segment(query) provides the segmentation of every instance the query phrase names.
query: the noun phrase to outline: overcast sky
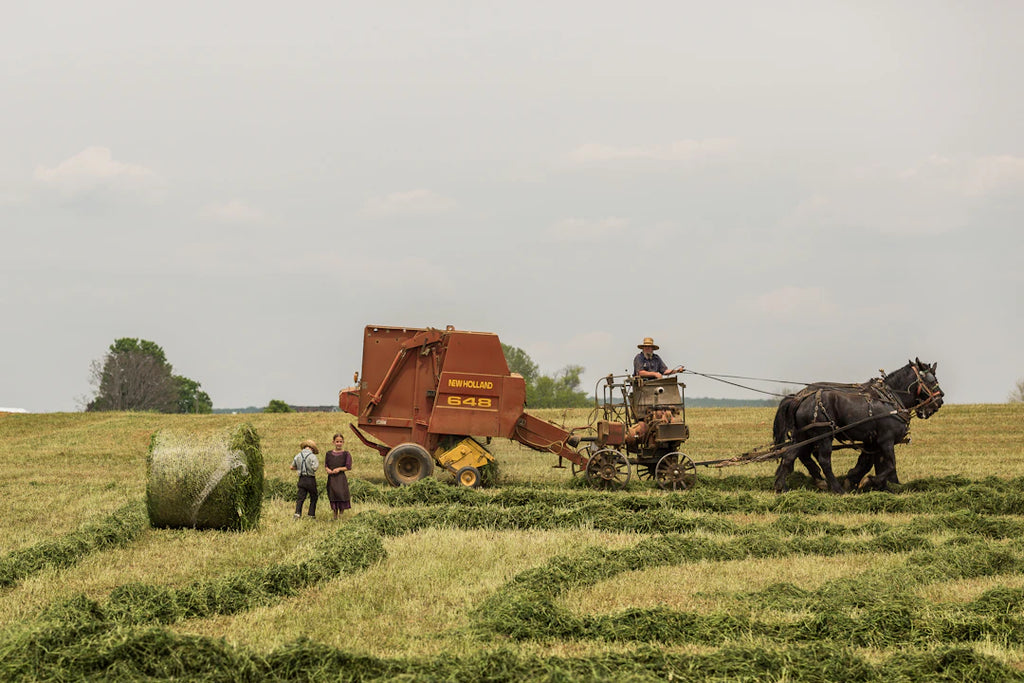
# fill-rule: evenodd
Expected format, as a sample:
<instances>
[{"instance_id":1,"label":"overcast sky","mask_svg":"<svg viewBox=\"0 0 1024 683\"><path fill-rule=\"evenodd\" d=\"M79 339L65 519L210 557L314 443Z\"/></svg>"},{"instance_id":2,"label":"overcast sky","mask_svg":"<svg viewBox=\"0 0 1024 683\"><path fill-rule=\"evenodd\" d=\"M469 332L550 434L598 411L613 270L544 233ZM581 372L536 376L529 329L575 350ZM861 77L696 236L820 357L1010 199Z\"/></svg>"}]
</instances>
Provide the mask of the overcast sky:
<instances>
[{"instance_id":1,"label":"overcast sky","mask_svg":"<svg viewBox=\"0 0 1024 683\"><path fill-rule=\"evenodd\" d=\"M1017 2L325 2L40 2L6 6L0 29L0 205L3 341L0 357L0 405L36 411L76 411L92 393L88 367L120 336L160 343L177 373L198 380L219 408L262 406L274 398L301 405L333 405L360 365L362 328L369 324L490 331L529 354L545 374L582 364L586 391L605 373L626 371L643 336L654 336L666 361L699 371L798 381L864 381L916 357L935 363L949 403L1003 402L1024 372L1024 248L1023 3ZM752 391L689 375L687 395L762 399Z\"/></svg>"}]
</instances>

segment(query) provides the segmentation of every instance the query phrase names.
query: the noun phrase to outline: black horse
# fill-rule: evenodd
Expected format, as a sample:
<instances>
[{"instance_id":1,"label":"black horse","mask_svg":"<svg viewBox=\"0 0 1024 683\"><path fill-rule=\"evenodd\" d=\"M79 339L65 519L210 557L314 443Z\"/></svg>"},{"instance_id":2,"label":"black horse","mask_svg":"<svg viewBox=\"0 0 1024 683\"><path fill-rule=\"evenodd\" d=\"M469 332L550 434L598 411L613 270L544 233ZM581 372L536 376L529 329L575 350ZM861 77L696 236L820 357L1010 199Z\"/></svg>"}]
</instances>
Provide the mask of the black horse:
<instances>
[{"instance_id":1,"label":"black horse","mask_svg":"<svg viewBox=\"0 0 1024 683\"><path fill-rule=\"evenodd\" d=\"M773 427L774 441L777 447L784 446L791 440L794 445L784 450L777 468L774 487L777 492L786 491L786 479L792 472L795 459L800 458L815 480L820 480L822 471L827 485L833 492L842 493L843 489L832 470L831 457L834 439L859 445L862 453L856 465L847 473L847 481L853 485L885 488L890 482L897 483L894 446L906 437L912 412L925 420L941 407L944 395L935 376L937 364L928 365L917 359L887 376L860 384L815 383L780 401ZM863 479L873 466L875 476ZM811 458L812 452L821 467L820 471Z\"/></svg>"}]
</instances>

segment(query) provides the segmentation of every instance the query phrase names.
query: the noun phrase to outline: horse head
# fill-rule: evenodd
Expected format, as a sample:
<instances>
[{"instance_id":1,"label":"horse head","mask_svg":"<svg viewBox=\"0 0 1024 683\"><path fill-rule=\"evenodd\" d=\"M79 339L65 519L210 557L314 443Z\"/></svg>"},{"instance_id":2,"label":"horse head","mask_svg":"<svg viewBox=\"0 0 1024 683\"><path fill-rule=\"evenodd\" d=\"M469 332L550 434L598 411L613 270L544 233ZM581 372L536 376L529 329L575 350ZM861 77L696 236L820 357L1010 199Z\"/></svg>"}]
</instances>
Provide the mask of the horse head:
<instances>
[{"instance_id":1,"label":"horse head","mask_svg":"<svg viewBox=\"0 0 1024 683\"><path fill-rule=\"evenodd\" d=\"M909 363L915 374L914 380L907 390L914 396L914 409L918 417L926 419L935 413L942 406L944 393L940 387L936 375L937 363L929 364L921 362L919 358Z\"/></svg>"}]
</instances>

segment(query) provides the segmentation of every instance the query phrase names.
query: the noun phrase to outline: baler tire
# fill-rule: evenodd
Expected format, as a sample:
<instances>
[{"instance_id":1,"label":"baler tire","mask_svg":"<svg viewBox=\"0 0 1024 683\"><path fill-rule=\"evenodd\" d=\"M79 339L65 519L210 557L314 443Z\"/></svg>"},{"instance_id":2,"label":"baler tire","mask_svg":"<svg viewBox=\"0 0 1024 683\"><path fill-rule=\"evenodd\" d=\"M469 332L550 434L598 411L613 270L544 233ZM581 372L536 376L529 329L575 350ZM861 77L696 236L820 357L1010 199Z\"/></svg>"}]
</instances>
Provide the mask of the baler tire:
<instances>
[{"instance_id":1,"label":"baler tire","mask_svg":"<svg viewBox=\"0 0 1024 683\"><path fill-rule=\"evenodd\" d=\"M391 449L385 457L384 462L385 477L393 486L401 486L411 484L431 476L433 474L434 462L428 451L418 444L412 443L403 443Z\"/></svg>"},{"instance_id":2,"label":"baler tire","mask_svg":"<svg viewBox=\"0 0 1024 683\"><path fill-rule=\"evenodd\" d=\"M459 484L468 488L475 489L479 488L482 481L482 477L480 472L476 467L470 466L465 466L456 472L456 479Z\"/></svg>"},{"instance_id":3,"label":"baler tire","mask_svg":"<svg viewBox=\"0 0 1024 683\"><path fill-rule=\"evenodd\" d=\"M389 485L393 487L397 487L400 485L395 481L393 480L391 475L387 466L384 466L383 469L384 478Z\"/></svg>"}]
</instances>

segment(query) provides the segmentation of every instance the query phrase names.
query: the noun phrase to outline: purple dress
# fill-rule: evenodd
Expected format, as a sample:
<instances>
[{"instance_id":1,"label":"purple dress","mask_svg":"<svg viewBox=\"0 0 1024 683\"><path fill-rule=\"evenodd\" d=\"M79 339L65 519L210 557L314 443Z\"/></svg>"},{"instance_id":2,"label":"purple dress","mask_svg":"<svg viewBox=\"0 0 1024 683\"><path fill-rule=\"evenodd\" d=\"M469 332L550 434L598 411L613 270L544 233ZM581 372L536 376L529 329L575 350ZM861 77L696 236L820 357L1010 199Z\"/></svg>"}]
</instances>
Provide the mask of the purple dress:
<instances>
[{"instance_id":1,"label":"purple dress","mask_svg":"<svg viewBox=\"0 0 1024 683\"><path fill-rule=\"evenodd\" d=\"M351 499L346 472L328 475L326 487L332 510L340 511L351 508ZM334 469L340 467L345 467L351 470L352 464L352 458L349 452L345 450L338 452L332 450L325 454L324 466L328 469Z\"/></svg>"}]
</instances>

